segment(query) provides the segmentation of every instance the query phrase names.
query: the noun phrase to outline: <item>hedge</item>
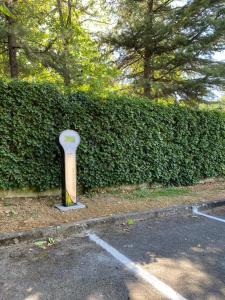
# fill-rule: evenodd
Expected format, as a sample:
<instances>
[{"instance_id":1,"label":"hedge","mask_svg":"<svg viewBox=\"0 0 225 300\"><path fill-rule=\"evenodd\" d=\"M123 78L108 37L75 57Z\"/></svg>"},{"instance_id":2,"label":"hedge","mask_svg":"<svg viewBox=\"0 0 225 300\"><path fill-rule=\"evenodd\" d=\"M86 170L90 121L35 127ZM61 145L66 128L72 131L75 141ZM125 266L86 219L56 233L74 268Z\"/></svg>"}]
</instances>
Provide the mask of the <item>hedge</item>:
<instances>
[{"instance_id":1,"label":"hedge","mask_svg":"<svg viewBox=\"0 0 225 300\"><path fill-rule=\"evenodd\" d=\"M115 185L149 182L155 182L167 185L189 185L207 177L223 176L225 168L225 117L223 113L214 111L210 112L193 110L173 105L169 106L152 104L149 100L137 99L126 97L110 97L104 100L93 98L86 94L77 93L73 94L65 94L59 91L55 86L47 84L35 84L14 81L9 83L0 82L0 106L1 120L0 133L1 137L0 146L0 190L31 188L38 191L59 187L61 180L61 162L62 156L58 142L59 133L63 130L68 128L77 130L81 137L81 143L77 151L78 167L78 183L89 189L94 187L117 186Z\"/></svg>"}]
</instances>

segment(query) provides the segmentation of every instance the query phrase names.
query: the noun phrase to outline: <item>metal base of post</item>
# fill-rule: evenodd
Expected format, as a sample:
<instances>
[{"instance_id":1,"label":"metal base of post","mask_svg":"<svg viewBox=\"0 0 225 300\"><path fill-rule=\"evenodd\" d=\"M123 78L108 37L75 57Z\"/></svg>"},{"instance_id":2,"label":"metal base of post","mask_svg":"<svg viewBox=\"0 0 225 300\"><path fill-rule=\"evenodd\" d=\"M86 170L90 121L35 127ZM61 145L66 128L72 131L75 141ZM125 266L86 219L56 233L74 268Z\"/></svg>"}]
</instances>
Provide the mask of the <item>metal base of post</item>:
<instances>
[{"instance_id":1,"label":"metal base of post","mask_svg":"<svg viewBox=\"0 0 225 300\"><path fill-rule=\"evenodd\" d=\"M76 204L69 206L65 206L61 204L57 204L54 206L62 212L70 211L71 210L84 208L87 207L83 204L79 202L76 203Z\"/></svg>"}]
</instances>

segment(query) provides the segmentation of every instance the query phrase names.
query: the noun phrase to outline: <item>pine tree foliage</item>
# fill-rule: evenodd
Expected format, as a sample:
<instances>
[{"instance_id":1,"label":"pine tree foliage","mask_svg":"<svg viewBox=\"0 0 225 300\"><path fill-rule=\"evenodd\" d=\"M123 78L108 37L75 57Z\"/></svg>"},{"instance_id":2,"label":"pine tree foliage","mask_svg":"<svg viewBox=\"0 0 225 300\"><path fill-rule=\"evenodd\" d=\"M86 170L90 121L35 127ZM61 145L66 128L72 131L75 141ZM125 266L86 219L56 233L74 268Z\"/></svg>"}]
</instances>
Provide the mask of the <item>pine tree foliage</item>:
<instances>
[{"instance_id":1,"label":"pine tree foliage","mask_svg":"<svg viewBox=\"0 0 225 300\"><path fill-rule=\"evenodd\" d=\"M173 97L180 100L200 100L209 95L211 90L217 88L223 89L225 85L225 63L213 60L214 52L225 50L225 9L224 0L189 0L185 5L179 6L178 1L168 0L119 0L113 5L114 13L115 25L112 31L103 38L104 42L111 45L117 56L117 64L123 71L124 77L130 84L136 93L140 93L152 99L163 97Z\"/></svg>"}]
</instances>

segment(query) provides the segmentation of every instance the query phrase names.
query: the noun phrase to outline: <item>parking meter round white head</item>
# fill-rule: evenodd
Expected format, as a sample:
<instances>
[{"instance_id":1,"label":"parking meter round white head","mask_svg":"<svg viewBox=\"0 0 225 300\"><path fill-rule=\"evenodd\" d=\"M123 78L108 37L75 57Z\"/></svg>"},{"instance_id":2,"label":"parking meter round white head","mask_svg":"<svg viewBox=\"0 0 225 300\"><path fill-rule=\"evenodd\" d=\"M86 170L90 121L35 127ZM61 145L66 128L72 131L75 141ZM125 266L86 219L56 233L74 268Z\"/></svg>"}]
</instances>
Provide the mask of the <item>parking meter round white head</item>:
<instances>
[{"instance_id":1,"label":"parking meter round white head","mask_svg":"<svg viewBox=\"0 0 225 300\"><path fill-rule=\"evenodd\" d=\"M62 132L61 133L59 137L59 141L64 150L65 153L72 153L76 152L76 150L78 146L80 143L80 137L78 133L76 131L67 129Z\"/></svg>"}]
</instances>

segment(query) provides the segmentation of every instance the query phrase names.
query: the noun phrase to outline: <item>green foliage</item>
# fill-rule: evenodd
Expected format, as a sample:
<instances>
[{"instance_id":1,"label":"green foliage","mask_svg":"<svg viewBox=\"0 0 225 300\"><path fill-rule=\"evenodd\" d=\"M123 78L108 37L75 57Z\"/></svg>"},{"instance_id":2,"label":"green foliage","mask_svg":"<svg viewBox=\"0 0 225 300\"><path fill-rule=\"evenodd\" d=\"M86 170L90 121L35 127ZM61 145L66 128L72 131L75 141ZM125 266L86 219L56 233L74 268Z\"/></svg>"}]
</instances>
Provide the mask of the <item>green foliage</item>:
<instances>
[{"instance_id":1,"label":"green foliage","mask_svg":"<svg viewBox=\"0 0 225 300\"><path fill-rule=\"evenodd\" d=\"M13 18L14 17L10 10L2 3L0 3L0 13L4 15L5 16L12 17Z\"/></svg>"},{"instance_id":2,"label":"green foliage","mask_svg":"<svg viewBox=\"0 0 225 300\"><path fill-rule=\"evenodd\" d=\"M124 97L112 97L102 100L83 93L63 94L55 86L47 84L33 84L15 81L8 83L0 82L0 104L1 122L0 133L1 137L0 148L0 189L27 188L43 190L60 186L61 178L61 161L62 157L58 143L59 132L67 128L77 130L81 137L81 143L77 151L78 165L78 183L89 189L95 187L99 187L148 182L156 182L168 185L187 185L207 177L224 175L225 165L224 139L225 127L225 118L224 113L213 111L197 111L172 105L164 106L151 103L147 100Z\"/></svg>"},{"instance_id":3,"label":"green foliage","mask_svg":"<svg viewBox=\"0 0 225 300\"><path fill-rule=\"evenodd\" d=\"M137 94L143 94L151 99L170 98L181 99L187 101L193 101L206 99L214 88L224 89L225 83L225 63L213 60L213 54L225 48L224 40L225 20L224 0L188 1L160 0L116 0L117 5L113 5L114 1L109 9L114 8L114 14L115 24L104 37L104 42L112 46L112 50L116 52L118 67L122 69L124 77L130 84L127 86ZM106 0L106 4L111 0Z\"/></svg>"},{"instance_id":4,"label":"green foliage","mask_svg":"<svg viewBox=\"0 0 225 300\"><path fill-rule=\"evenodd\" d=\"M10 9L14 17L9 29L9 22L3 13L0 5L0 64L1 62L0 77L3 80L7 80L10 76L10 68L8 37L9 32L13 35L17 47L13 49L16 51L16 58L18 66L18 78L25 81L57 83L62 89L65 87L73 91L88 91L90 90L96 94L103 96L115 90L114 83L114 79L119 73L110 61L110 57L106 52L91 35L84 25L85 21L90 14L94 16L95 13L92 7L91 1L86 1L85 7L80 0L76 1L51 0L47 1L41 0L37 1L31 0L24 1L13 1L10 5Z\"/></svg>"},{"instance_id":5,"label":"green foliage","mask_svg":"<svg viewBox=\"0 0 225 300\"><path fill-rule=\"evenodd\" d=\"M182 187L166 187L168 188L163 188L151 189L145 188L139 189L121 196L121 197L129 200L133 200L137 201L139 199L147 199L151 200L160 197L173 197L187 195L191 192L186 188Z\"/></svg>"}]
</instances>

